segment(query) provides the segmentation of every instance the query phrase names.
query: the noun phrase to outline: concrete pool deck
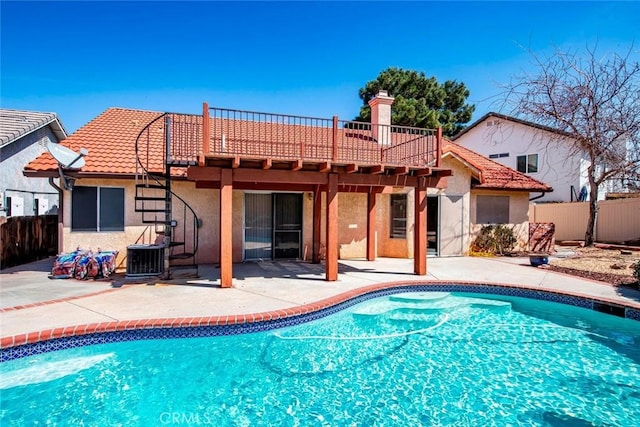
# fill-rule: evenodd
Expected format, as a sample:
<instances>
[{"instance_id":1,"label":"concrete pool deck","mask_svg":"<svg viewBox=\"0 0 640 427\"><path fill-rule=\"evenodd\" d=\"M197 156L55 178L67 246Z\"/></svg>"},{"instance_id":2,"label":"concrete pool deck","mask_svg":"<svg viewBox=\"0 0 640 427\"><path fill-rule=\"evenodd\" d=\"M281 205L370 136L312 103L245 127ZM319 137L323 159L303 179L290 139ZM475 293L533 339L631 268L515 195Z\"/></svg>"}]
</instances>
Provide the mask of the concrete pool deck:
<instances>
[{"instance_id":1,"label":"concrete pool deck","mask_svg":"<svg viewBox=\"0 0 640 427\"><path fill-rule=\"evenodd\" d=\"M0 274L0 349L59 337L105 331L158 327L195 326L249 322L279 318L315 311L369 291L405 283L467 283L511 285L538 290L550 291L608 302L612 304L640 309L640 291L579 278L529 266L528 258L428 258L428 276L413 276L413 260L380 258L372 262L361 260L340 260L339 281L324 282L324 265L286 261L234 264L234 287L225 289L219 287L219 270L213 265L200 266L200 279L180 279L113 287L110 281L51 280L47 278L53 259L4 270Z\"/></svg>"}]
</instances>

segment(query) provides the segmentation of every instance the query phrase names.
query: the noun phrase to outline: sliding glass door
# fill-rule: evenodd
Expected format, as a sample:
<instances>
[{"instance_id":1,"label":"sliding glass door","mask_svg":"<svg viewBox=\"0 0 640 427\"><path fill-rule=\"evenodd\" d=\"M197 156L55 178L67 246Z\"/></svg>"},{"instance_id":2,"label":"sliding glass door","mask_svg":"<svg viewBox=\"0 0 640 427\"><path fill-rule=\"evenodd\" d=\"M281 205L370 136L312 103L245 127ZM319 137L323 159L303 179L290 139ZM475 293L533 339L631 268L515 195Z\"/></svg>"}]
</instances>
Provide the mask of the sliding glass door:
<instances>
[{"instance_id":1,"label":"sliding glass door","mask_svg":"<svg viewBox=\"0 0 640 427\"><path fill-rule=\"evenodd\" d=\"M302 194L286 193L275 193L271 194L257 193L245 193L245 215L244 224L245 254L244 258L249 260L264 259L295 259L300 258L302 231Z\"/></svg>"}]
</instances>

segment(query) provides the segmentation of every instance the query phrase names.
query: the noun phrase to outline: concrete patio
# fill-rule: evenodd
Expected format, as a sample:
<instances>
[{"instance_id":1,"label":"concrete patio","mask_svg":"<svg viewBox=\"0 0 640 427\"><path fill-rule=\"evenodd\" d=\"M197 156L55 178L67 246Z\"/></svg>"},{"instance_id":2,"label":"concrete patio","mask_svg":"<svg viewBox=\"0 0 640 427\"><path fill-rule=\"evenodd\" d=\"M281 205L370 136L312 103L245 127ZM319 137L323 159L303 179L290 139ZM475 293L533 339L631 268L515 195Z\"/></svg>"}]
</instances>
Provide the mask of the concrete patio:
<instances>
[{"instance_id":1,"label":"concrete patio","mask_svg":"<svg viewBox=\"0 0 640 427\"><path fill-rule=\"evenodd\" d=\"M109 322L247 314L289 309L330 298L343 293L368 286L390 282L413 282L438 281L512 284L534 289L551 290L598 299L629 307L640 308L640 291L582 279L529 266L528 258L428 258L428 276L413 276L413 259L381 259L371 262L360 260L341 260L339 266L339 281L324 282L324 265L287 261L234 264L234 287L227 289L220 288L219 269L212 265L200 266L200 278L130 284L115 288L110 281L51 280L47 278L52 263L49 259L0 272L0 325L2 338L50 329Z\"/></svg>"}]
</instances>

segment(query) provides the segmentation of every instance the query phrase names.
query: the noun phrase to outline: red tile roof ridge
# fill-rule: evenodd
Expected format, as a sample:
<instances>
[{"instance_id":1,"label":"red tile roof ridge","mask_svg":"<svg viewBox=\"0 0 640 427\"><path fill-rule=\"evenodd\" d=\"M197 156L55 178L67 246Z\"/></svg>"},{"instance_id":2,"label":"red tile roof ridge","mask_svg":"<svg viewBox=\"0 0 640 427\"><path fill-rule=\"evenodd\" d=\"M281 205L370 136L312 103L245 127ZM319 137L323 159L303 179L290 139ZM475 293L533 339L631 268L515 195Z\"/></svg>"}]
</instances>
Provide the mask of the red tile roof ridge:
<instances>
[{"instance_id":1,"label":"red tile roof ridge","mask_svg":"<svg viewBox=\"0 0 640 427\"><path fill-rule=\"evenodd\" d=\"M141 130L155 119L165 113L115 107L110 107L81 127L61 143L72 150L78 151L82 148L88 149L89 153L85 158L86 162L83 172L100 173L110 174L116 165L124 165L132 174L135 170L135 143L137 136ZM57 164L47 151L25 166L25 170L38 171L56 170Z\"/></svg>"},{"instance_id":2,"label":"red tile roof ridge","mask_svg":"<svg viewBox=\"0 0 640 427\"><path fill-rule=\"evenodd\" d=\"M458 156L477 169L480 175L480 184L475 188L500 189L512 189L531 190L547 192L553 191L552 187L538 180L502 164L447 139L443 139L443 145L442 149L443 153L450 152ZM519 183L523 185L508 185L508 184Z\"/></svg>"}]
</instances>

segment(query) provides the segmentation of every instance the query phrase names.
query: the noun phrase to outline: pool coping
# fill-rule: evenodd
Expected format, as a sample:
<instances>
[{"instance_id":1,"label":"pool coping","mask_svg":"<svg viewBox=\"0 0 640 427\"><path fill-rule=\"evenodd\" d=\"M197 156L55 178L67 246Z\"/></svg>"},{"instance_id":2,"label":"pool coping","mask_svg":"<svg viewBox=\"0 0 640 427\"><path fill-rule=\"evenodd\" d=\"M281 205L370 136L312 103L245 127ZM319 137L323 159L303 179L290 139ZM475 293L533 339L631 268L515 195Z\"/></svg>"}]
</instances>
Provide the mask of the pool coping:
<instances>
[{"instance_id":1,"label":"pool coping","mask_svg":"<svg viewBox=\"0 0 640 427\"><path fill-rule=\"evenodd\" d=\"M400 292L425 291L465 292L521 297L556 302L585 308L634 320L640 321L640 303L628 302L590 295L553 289L543 289L529 285L469 281L412 280L372 284L344 292L312 303L265 312L229 315L139 319L74 325L24 333L0 338L0 362L61 349L77 347L99 343L145 339L180 338L203 336L227 335L267 330L302 323L331 314L368 299ZM79 297L70 297L62 300L73 300ZM48 304L44 302L35 305Z\"/></svg>"}]
</instances>

